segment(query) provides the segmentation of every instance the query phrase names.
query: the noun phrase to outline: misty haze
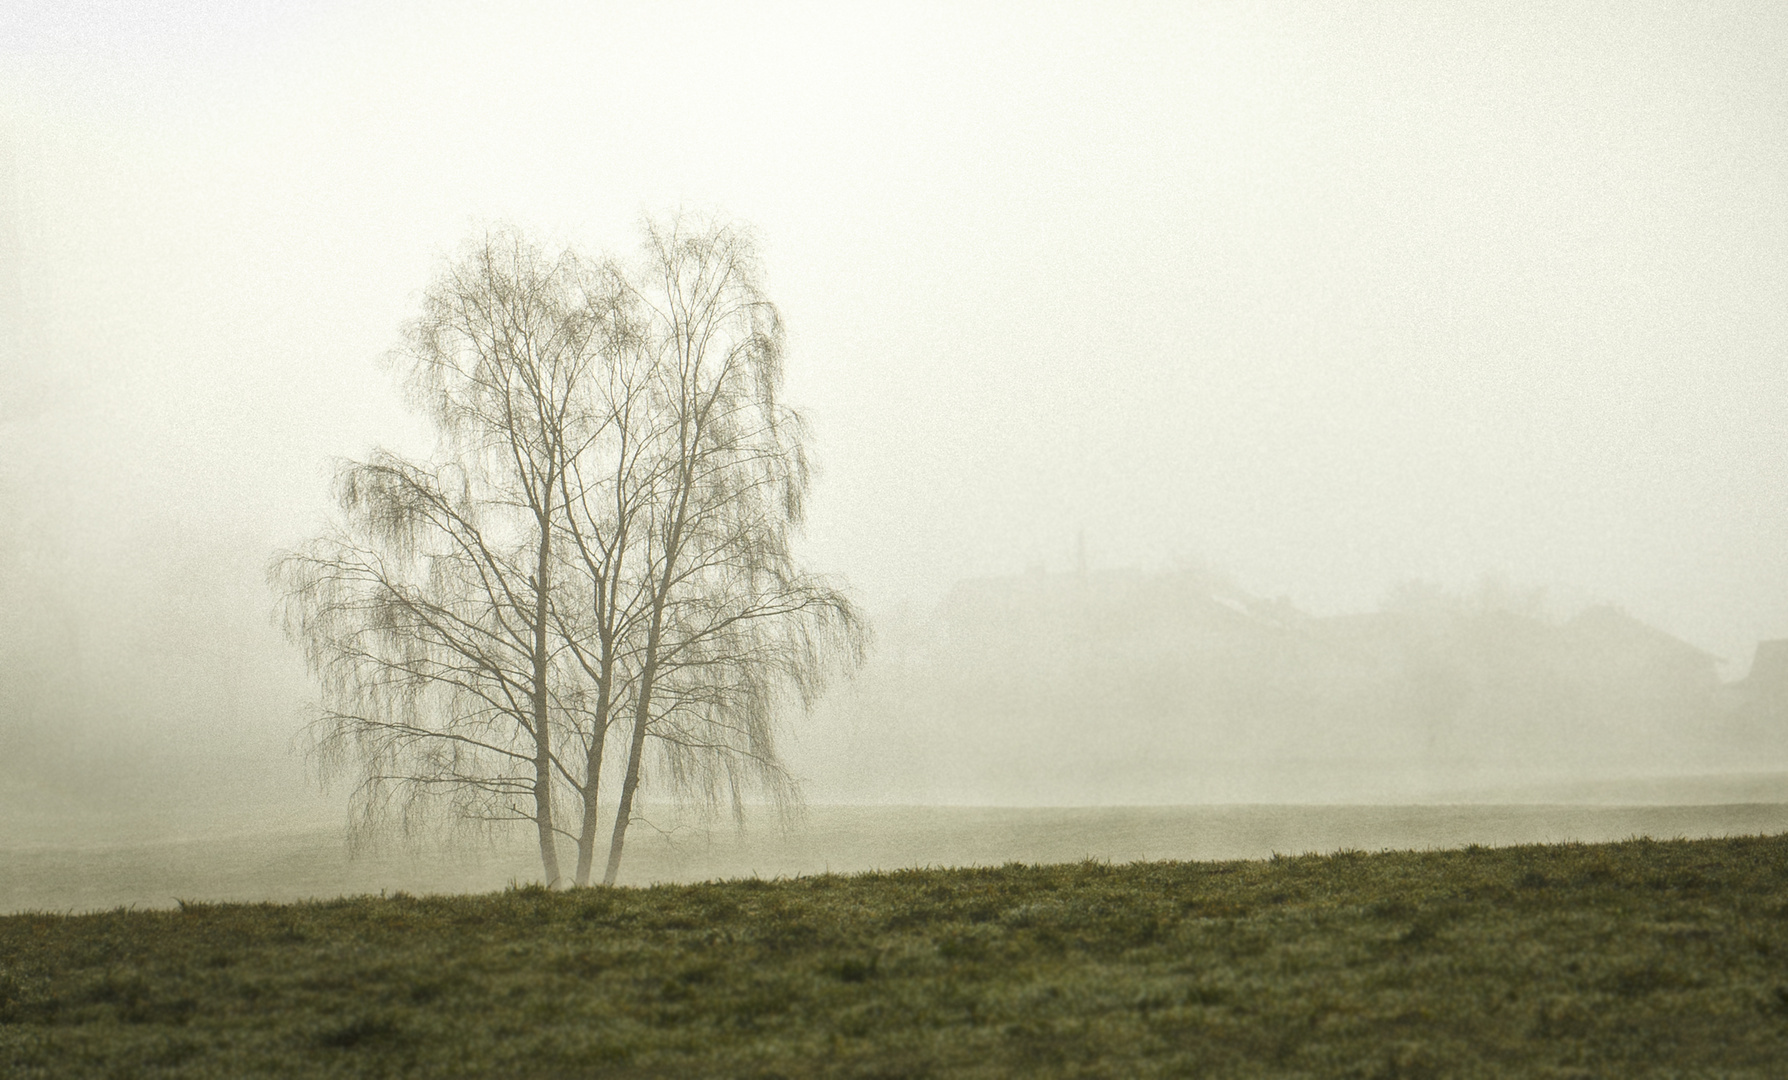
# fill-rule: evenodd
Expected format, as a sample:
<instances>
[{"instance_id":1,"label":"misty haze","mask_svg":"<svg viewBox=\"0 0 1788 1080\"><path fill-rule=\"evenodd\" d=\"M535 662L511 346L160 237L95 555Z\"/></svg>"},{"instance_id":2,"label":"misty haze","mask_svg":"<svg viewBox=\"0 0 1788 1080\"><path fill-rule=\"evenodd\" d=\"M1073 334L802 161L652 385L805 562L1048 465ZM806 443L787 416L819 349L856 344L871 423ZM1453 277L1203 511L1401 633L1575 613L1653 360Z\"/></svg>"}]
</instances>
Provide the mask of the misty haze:
<instances>
[{"instance_id":1,"label":"misty haze","mask_svg":"<svg viewBox=\"0 0 1788 1080\"><path fill-rule=\"evenodd\" d=\"M642 812L670 832L660 873L682 877L689 851L756 845L759 874L805 868L792 836L829 836L831 806L1109 807L1232 804L1777 804L1787 795L1788 593L1781 361L1788 328L1781 74L1737 21L1678 26L1661 13L1621 27L1412 15L1330 23L1288 10L1028 21L961 13L870 24L803 16L798 34L712 12L672 20L703 59L682 100L660 101L637 81L665 24L630 14L591 40L490 14L444 24L387 16L164 13L67 24L45 11L12 24L3 147L4 606L0 779L11 856L266 833L304 844L347 821L352 776L320 792L307 729L319 691L274 620L264 567L329 519L331 463L384 449L427 460L439 439L390 360L427 287L468 240L501 225L546 250L631 258L639 219L680 205L759 237L766 295L788 328L785 399L806 414L818 469L797 556L848 591L876 635L867 662L806 709L784 702L778 745L807 817L748 810L746 832L644 782ZM1189 818L1184 839L1052 841L1052 850L1113 858L1232 850ZM602 63L546 64L486 102L453 58L605 55ZM969 850L941 823L934 851L915 838L886 857L925 865L1029 853ZM81 890L7 875L10 906L88 903ZM733 35L780 61L735 89ZM869 833L926 834L894 812L850 818ZM90 900L171 903L148 882ZM1319 831L1274 836L1277 850L1341 843ZM231 896L292 889L230 877ZM815 858L858 866L848 842ZM1533 838L1577 835L1565 816Z\"/></svg>"},{"instance_id":2,"label":"misty haze","mask_svg":"<svg viewBox=\"0 0 1788 1080\"><path fill-rule=\"evenodd\" d=\"M771 8L569 8L104 4L79 17L34 0L0 15L0 913L672 882L888 870L1777 835L1788 829L1788 17L1769 4L1550 13L1514 5Z\"/></svg>"}]
</instances>

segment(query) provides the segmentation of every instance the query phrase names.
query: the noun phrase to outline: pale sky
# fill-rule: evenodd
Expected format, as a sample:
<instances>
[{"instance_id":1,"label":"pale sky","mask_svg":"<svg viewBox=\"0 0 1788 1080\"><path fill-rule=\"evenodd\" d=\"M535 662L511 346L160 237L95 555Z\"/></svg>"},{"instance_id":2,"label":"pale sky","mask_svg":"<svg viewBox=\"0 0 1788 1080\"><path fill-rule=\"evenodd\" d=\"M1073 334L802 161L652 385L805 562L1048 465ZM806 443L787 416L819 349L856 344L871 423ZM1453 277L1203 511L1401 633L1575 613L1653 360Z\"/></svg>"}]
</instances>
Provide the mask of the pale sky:
<instances>
[{"instance_id":1,"label":"pale sky","mask_svg":"<svg viewBox=\"0 0 1788 1080\"><path fill-rule=\"evenodd\" d=\"M18 513L75 550L145 553L225 534L268 546L300 539L327 509L326 460L383 444L428 448L380 364L443 255L486 223L513 221L546 240L624 249L642 213L714 210L755 226L792 336L789 397L812 416L820 465L807 556L877 605L932 602L957 578L1070 566L1081 530L1095 565L1156 567L1196 559L1317 613L1370 608L1400 578L1465 587L1485 573L1552 589L1563 605L1605 599L1744 666L1757 638L1788 636L1788 8L1778 4L1362 4L976 5L78 4L12 0L0 14L0 138L10 141L18 219L17 357L0 394L48 386L47 406L0 444Z\"/></svg>"}]
</instances>

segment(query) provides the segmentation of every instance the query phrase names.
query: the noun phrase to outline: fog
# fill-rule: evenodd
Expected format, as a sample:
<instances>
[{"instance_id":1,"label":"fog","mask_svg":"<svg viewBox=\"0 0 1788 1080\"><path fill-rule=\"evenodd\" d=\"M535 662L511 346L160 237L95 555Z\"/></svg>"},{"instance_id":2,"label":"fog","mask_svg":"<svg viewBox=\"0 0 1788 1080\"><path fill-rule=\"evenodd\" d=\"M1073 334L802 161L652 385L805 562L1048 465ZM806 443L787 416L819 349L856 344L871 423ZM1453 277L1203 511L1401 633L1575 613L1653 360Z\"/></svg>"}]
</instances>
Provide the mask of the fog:
<instances>
[{"instance_id":1,"label":"fog","mask_svg":"<svg viewBox=\"0 0 1788 1080\"><path fill-rule=\"evenodd\" d=\"M641 217L688 209L750 224L790 334L787 396L810 417L819 472L802 550L806 563L849 583L877 626L878 646L860 677L788 723L786 751L812 802L1048 806L1277 802L1664 801L1778 801L1767 783L1671 789L1669 779L1788 771L1788 722L1760 708L1744 680L1757 644L1788 632L1788 23L1778 4L1642 5L1554 12L1516 5L765 6L25 3L0 12L0 826L42 843L339 822L345 794L318 791L297 736L315 688L274 624L265 563L327 520L331 461L434 445L382 361L454 245L497 222L598 252L630 249Z\"/></svg>"}]
</instances>

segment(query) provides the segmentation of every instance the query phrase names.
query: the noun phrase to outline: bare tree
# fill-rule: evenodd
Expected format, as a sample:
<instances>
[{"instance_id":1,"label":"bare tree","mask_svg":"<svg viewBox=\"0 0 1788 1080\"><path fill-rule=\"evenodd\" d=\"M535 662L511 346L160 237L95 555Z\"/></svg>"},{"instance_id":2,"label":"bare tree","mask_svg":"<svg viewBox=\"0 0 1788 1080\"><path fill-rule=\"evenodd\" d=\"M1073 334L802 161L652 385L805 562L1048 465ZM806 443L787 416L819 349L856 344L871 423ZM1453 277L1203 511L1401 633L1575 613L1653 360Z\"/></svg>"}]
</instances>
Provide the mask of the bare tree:
<instances>
[{"instance_id":1,"label":"bare tree","mask_svg":"<svg viewBox=\"0 0 1788 1080\"><path fill-rule=\"evenodd\" d=\"M336 488L342 519L333 531L275 561L271 574L287 595L287 627L323 680L325 703L313 732L326 766L357 769L363 823L397 806L406 825L438 801L463 820L533 823L548 883L562 884L556 838L576 843L575 884L590 882L603 812L602 777L618 772L619 790L603 881L614 883L652 749L670 795L739 813L748 792L784 803L795 791L775 748L776 720L790 708L809 705L835 672L860 662L868 630L843 591L801 569L792 552L810 480L802 419L779 400L784 337L748 235L732 227L680 221L648 226L643 258L635 266L546 257L510 233L490 237L452 264L429 291L397 359L411 389L444 435L439 460L425 465L384 453L340 467ZM561 806L580 818L573 833Z\"/></svg>"},{"instance_id":2,"label":"bare tree","mask_svg":"<svg viewBox=\"0 0 1788 1080\"><path fill-rule=\"evenodd\" d=\"M611 264L599 271L606 287L588 291L606 298L608 365L590 385L581 416L584 452L571 459L562 479L562 547L580 596L560 609L558 627L569 657L584 677L583 689L575 697L575 739L581 749L580 826L576 836L576 885L589 884L601 814L600 791L608 734L636 685L639 631L648 593L639 574L638 548L658 485L655 481L653 372L649 352L641 347L642 329L632 312L628 288L619 268Z\"/></svg>"},{"instance_id":3,"label":"bare tree","mask_svg":"<svg viewBox=\"0 0 1788 1080\"><path fill-rule=\"evenodd\" d=\"M446 797L461 816L483 821L526 820L535 825L547 882L560 882L555 811L560 637L554 632L555 536L567 463L580 449L570 443L583 380L600 364L601 326L582 292L584 276L570 255L551 260L513 234L492 234L450 265L430 290L394 361L443 436L442 465L417 464L387 453L339 468L336 493L344 521L337 530L275 561L272 572L288 597L287 626L322 679L326 702L314 733L326 762L363 766L359 795L368 822L396 795L407 818L434 796Z\"/></svg>"},{"instance_id":4,"label":"bare tree","mask_svg":"<svg viewBox=\"0 0 1788 1080\"><path fill-rule=\"evenodd\" d=\"M741 229L678 219L666 225L648 223L642 261L625 281L627 350L635 358L625 402L645 401L630 434L640 456L627 476L638 495L621 501L631 508L632 569L623 576L627 632L633 639L628 742L603 882L614 883L634 813L649 743L657 744L672 793L714 802L724 794L737 812L748 787L781 801L794 790L775 750L775 719L792 698L810 704L834 669L831 660L860 661L866 634L864 622L843 592L801 571L791 551L810 481L801 417L780 401L784 337L780 316L764 294L754 244Z\"/></svg>"}]
</instances>

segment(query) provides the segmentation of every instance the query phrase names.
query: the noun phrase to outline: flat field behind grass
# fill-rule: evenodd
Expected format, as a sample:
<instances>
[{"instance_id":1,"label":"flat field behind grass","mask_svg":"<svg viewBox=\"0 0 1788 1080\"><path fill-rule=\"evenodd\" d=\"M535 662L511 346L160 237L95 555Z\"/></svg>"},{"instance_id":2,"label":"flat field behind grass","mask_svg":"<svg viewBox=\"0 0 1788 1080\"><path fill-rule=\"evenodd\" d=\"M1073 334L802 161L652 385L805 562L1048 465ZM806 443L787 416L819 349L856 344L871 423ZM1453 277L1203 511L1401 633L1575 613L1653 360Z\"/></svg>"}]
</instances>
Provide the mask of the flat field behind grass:
<instances>
[{"instance_id":1,"label":"flat field behind grass","mask_svg":"<svg viewBox=\"0 0 1788 1080\"><path fill-rule=\"evenodd\" d=\"M1788 833L1788 777L1773 774L1752 785L1681 791L1682 796L1748 796L1759 801L1692 805L1271 805L1061 808L817 806L785 827L768 813L754 813L743 830L724 822L667 819L631 832L620 883L646 885L748 877L777 878L938 866L1071 863L1091 858L1112 863L1265 859L1276 853L1400 850L1619 840L1634 836L1682 838ZM520 832L493 843L429 844L408 850L398 843L350 854L338 809L325 821L275 831L250 819L239 832L206 831L203 819L189 820L187 831L149 820L141 833L71 815L22 829L0 799L0 913L172 907L179 898L212 902L296 901L381 892L483 893L541 878L538 844ZM210 820L214 827L242 819L219 813Z\"/></svg>"},{"instance_id":2,"label":"flat field behind grass","mask_svg":"<svg viewBox=\"0 0 1788 1080\"><path fill-rule=\"evenodd\" d=\"M188 905L180 910L0 917L0 1073L9 1077L94 1076L620 1076L1116 1076L1504 1077L1781 1076L1788 1071L1788 838L1777 836L1295 857L1252 862L1022 865L549 893L536 887L480 896L367 897L288 905Z\"/></svg>"}]
</instances>

